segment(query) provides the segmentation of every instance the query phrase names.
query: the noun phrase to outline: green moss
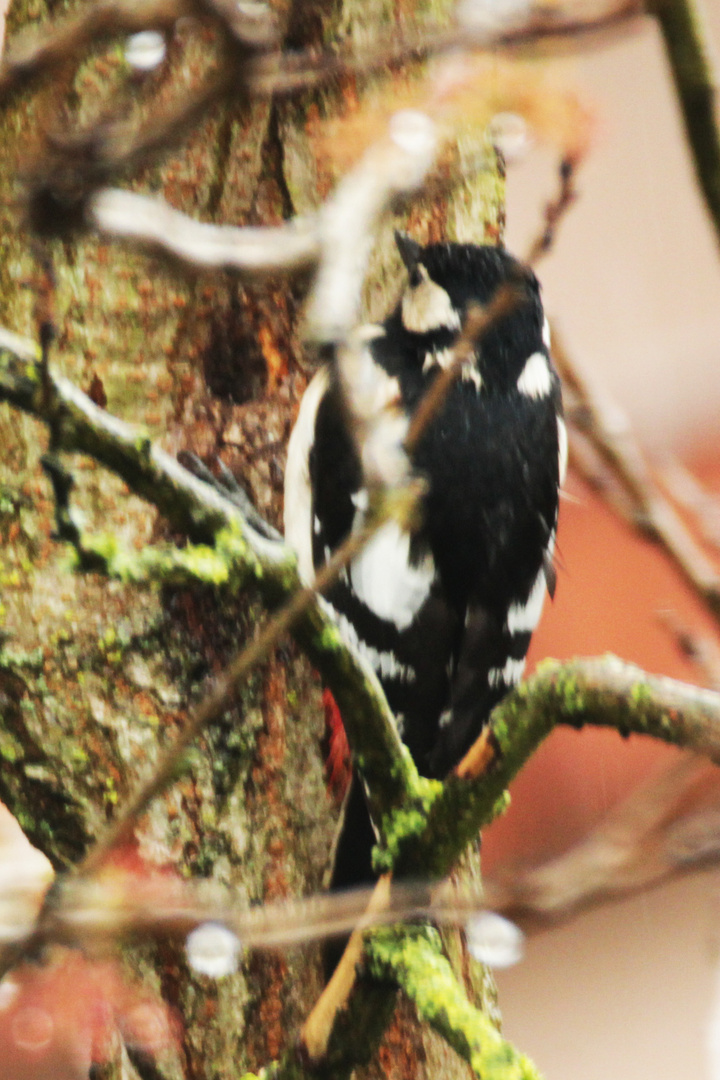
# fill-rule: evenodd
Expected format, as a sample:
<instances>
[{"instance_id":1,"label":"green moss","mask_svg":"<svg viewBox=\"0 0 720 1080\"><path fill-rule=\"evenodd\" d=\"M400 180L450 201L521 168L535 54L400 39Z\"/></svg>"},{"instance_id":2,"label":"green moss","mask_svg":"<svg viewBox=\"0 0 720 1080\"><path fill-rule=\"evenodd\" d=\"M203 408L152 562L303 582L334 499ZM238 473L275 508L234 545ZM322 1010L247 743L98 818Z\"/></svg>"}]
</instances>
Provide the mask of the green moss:
<instances>
[{"instance_id":1,"label":"green moss","mask_svg":"<svg viewBox=\"0 0 720 1080\"><path fill-rule=\"evenodd\" d=\"M0 729L0 757L10 763L15 763L24 757L24 752L21 743L15 739L9 731Z\"/></svg>"},{"instance_id":2,"label":"green moss","mask_svg":"<svg viewBox=\"0 0 720 1080\"><path fill-rule=\"evenodd\" d=\"M26 808L20 807L14 807L13 811L20 827L26 835L32 835L36 830L36 824L34 819Z\"/></svg>"},{"instance_id":3,"label":"green moss","mask_svg":"<svg viewBox=\"0 0 720 1080\"><path fill-rule=\"evenodd\" d=\"M152 446L152 441L148 433L142 432L137 435L135 442L135 448L142 462L149 463L151 458Z\"/></svg>"},{"instance_id":4,"label":"green moss","mask_svg":"<svg viewBox=\"0 0 720 1080\"><path fill-rule=\"evenodd\" d=\"M342 647L343 643L338 629L330 625L325 625L319 637L319 646L322 651L330 652Z\"/></svg>"},{"instance_id":5,"label":"green moss","mask_svg":"<svg viewBox=\"0 0 720 1080\"><path fill-rule=\"evenodd\" d=\"M557 687L562 703L563 708L566 712L568 716L579 713L584 711L586 707L585 696L575 677L565 675L562 679L558 681Z\"/></svg>"},{"instance_id":6,"label":"green moss","mask_svg":"<svg viewBox=\"0 0 720 1080\"><path fill-rule=\"evenodd\" d=\"M43 653L41 647L31 650L14 649L11 647L0 648L0 669L11 671L16 670L41 672L43 665Z\"/></svg>"},{"instance_id":7,"label":"green moss","mask_svg":"<svg viewBox=\"0 0 720 1080\"><path fill-rule=\"evenodd\" d=\"M438 1031L482 1080L538 1080L539 1075L530 1061L500 1035L489 1017L471 1004L442 951L440 936L433 927L392 927L376 930L366 936L367 964L371 974L380 980L395 980L414 1004L420 1018Z\"/></svg>"},{"instance_id":8,"label":"green moss","mask_svg":"<svg viewBox=\"0 0 720 1080\"><path fill-rule=\"evenodd\" d=\"M103 799L107 805L114 806L119 802L119 796L112 777L107 777L104 783L105 789L103 793Z\"/></svg>"},{"instance_id":9,"label":"green moss","mask_svg":"<svg viewBox=\"0 0 720 1080\"><path fill-rule=\"evenodd\" d=\"M630 705L634 708L641 708L653 703L653 696L652 692L647 684L640 681L633 685L630 691L629 698Z\"/></svg>"},{"instance_id":10,"label":"green moss","mask_svg":"<svg viewBox=\"0 0 720 1080\"><path fill-rule=\"evenodd\" d=\"M409 804L393 810L383 816L380 825L381 841L373 851L373 866L377 873L381 873L392 868L396 863L400 853L408 843L423 833L433 804L442 792L442 782L435 780L430 780L414 774L409 779Z\"/></svg>"}]
</instances>

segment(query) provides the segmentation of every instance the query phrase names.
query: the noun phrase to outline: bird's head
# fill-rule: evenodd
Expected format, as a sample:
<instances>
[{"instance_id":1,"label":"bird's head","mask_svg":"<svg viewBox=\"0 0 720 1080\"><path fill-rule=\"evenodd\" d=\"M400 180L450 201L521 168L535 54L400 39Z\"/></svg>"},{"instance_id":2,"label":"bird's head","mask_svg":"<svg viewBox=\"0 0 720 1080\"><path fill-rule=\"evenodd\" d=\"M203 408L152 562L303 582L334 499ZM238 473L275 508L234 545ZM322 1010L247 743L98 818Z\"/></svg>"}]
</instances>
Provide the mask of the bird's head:
<instances>
[{"instance_id":1,"label":"bird's head","mask_svg":"<svg viewBox=\"0 0 720 1080\"><path fill-rule=\"evenodd\" d=\"M480 366L487 386L497 379L516 378L529 355L543 348L543 313L538 282L533 272L500 247L453 243L432 244L424 247L404 233L396 232L396 243L409 276L398 308L404 331L423 338L424 346L440 348L450 345L460 331L469 305L476 304L485 307L492 299L501 285L508 283L516 290L517 298L509 312L492 324L483 336L480 346Z\"/></svg>"}]
</instances>

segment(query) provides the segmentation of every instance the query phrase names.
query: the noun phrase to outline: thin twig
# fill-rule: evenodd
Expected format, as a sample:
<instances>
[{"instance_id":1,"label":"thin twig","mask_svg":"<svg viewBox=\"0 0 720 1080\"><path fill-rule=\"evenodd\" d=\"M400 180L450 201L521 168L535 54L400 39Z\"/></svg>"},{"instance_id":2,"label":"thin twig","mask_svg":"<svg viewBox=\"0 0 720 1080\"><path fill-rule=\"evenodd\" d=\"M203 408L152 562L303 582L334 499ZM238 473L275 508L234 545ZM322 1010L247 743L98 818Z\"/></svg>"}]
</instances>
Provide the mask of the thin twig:
<instances>
[{"instance_id":1,"label":"thin twig","mask_svg":"<svg viewBox=\"0 0 720 1080\"><path fill-rule=\"evenodd\" d=\"M356 983L356 969L362 958L364 949L364 929L372 923L373 917L387 910L390 903L391 891L391 875L387 873L381 876L373 888L363 915L363 920L355 926L341 958L331 977L310 1013L301 1031L299 1041L303 1055L311 1063L320 1062L326 1054L329 1041L339 1013L345 1008Z\"/></svg>"},{"instance_id":2,"label":"thin twig","mask_svg":"<svg viewBox=\"0 0 720 1080\"><path fill-rule=\"evenodd\" d=\"M248 76L253 94L273 96L316 87L349 74L363 75L459 49L525 50L539 44L543 49L572 40L576 45L592 45L626 29L628 21L643 13L640 0L618 0L599 12L596 4L584 18L570 8L535 17L524 26L510 31L491 31L463 25L450 29L430 27L419 33L379 38L364 49L354 46L331 53L302 52L291 55L269 50L273 29L269 22L254 44L268 53ZM79 15L60 20L39 32L28 30L9 47L0 66L0 98L68 60L77 60L80 51L95 41L150 28L168 29L184 14L213 14L246 44L252 43L252 21L230 10L236 6L225 0L146 0L124 3L119 0L97 0Z\"/></svg>"},{"instance_id":3,"label":"thin twig","mask_svg":"<svg viewBox=\"0 0 720 1080\"><path fill-rule=\"evenodd\" d=\"M720 243L720 129L716 98L719 76L715 66L705 17L700 0L648 0L648 9L657 18L663 38L683 118L697 180L715 228L716 238Z\"/></svg>"},{"instance_id":4,"label":"thin twig","mask_svg":"<svg viewBox=\"0 0 720 1080\"><path fill-rule=\"evenodd\" d=\"M559 173L560 187L557 197L546 205L544 215L544 222L542 230L531 244L525 260L528 265L534 266L540 258L549 252L554 242L558 227L562 219L577 199L577 191L575 186L576 164L573 160L566 158L560 163Z\"/></svg>"},{"instance_id":5,"label":"thin twig","mask_svg":"<svg viewBox=\"0 0 720 1080\"><path fill-rule=\"evenodd\" d=\"M720 691L720 647L715 639L707 635L702 634L695 628L690 627L675 611L659 611L658 619L671 635L684 656L696 666L701 676L703 684L716 691Z\"/></svg>"},{"instance_id":6,"label":"thin twig","mask_svg":"<svg viewBox=\"0 0 720 1080\"><path fill-rule=\"evenodd\" d=\"M632 500L633 517L632 522L642 534L657 542L671 559L716 621L720 624L720 575L652 477L641 448L636 440L626 419L617 407L594 391L589 382L572 361L562 345L558 334L553 331L553 354L561 376L582 404L585 420L584 433L621 481Z\"/></svg>"},{"instance_id":7,"label":"thin twig","mask_svg":"<svg viewBox=\"0 0 720 1080\"><path fill-rule=\"evenodd\" d=\"M569 921L579 912L625 898L717 862L720 857L720 775L715 767L693 754L686 754L621 803L582 841L558 857L538 867L524 871L516 868L501 869L483 883L488 905L512 919L528 933Z\"/></svg>"},{"instance_id":8,"label":"thin twig","mask_svg":"<svg viewBox=\"0 0 720 1080\"><path fill-rule=\"evenodd\" d=\"M720 694L647 673L610 655L599 659L578 659L562 663L548 661L496 707L480 740L491 748L492 755L484 754L485 769L471 780L457 775L448 778L428 811L427 824L420 835L407 838L393 864L397 874L445 876L468 842L492 819L506 789L519 770L555 726L562 724L580 728L586 724L613 728L624 735L632 733L648 735L675 746L691 749L720 765Z\"/></svg>"},{"instance_id":9,"label":"thin twig","mask_svg":"<svg viewBox=\"0 0 720 1080\"><path fill-rule=\"evenodd\" d=\"M417 407L404 442L404 447L408 455L412 456L429 421L441 408L453 383L457 378L464 364L474 360L478 343L490 327L512 310L518 299L517 291L512 284L505 284L498 289L487 306L483 308L474 304L468 309L462 329L452 349L452 359L433 382Z\"/></svg>"},{"instance_id":10,"label":"thin twig","mask_svg":"<svg viewBox=\"0 0 720 1080\"><path fill-rule=\"evenodd\" d=\"M692 522L705 543L720 552L720 495L707 489L679 460L672 458L660 468L660 477L661 481L675 502L691 516Z\"/></svg>"},{"instance_id":11,"label":"thin twig","mask_svg":"<svg viewBox=\"0 0 720 1080\"><path fill-rule=\"evenodd\" d=\"M6 49L0 67L0 102L11 92L24 86L39 75L50 73L69 59L75 60L83 49L123 33L131 34L148 29L170 30L179 17L197 12L197 4L190 0L136 0L132 3L124 3L117 0L97 0L84 6L79 14L60 19L39 31L30 27L17 36Z\"/></svg>"},{"instance_id":12,"label":"thin twig","mask_svg":"<svg viewBox=\"0 0 720 1080\"><path fill-rule=\"evenodd\" d=\"M102 945L123 936L160 934L184 937L197 925L210 921L221 923L236 933L244 949L286 948L374 926L390 924L401 920L432 919L444 925L461 925L487 909L481 892L459 895L433 882L399 882L390 887L389 874L382 879L382 900L377 899L377 885L339 892L318 894L248 907L233 890L204 881L200 887L174 879L157 880L152 874L126 877L115 866L108 875L91 880L73 875L58 880L56 887L59 898L43 930L48 939L85 948ZM0 941L13 935L12 913L21 927L26 906L38 895L36 888L0 889L0 902L6 916L0 928Z\"/></svg>"},{"instance_id":13,"label":"thin twig","mask_svg":"<svg viewBox=\"0 0 720 1080\"><path fill-rule=\"evenodd\" d=\"M538 15L530 18L525 25L510 30L479 28L463 24L452 28L430 27L419 32L379 39L363 49L353 46L323 54L301 53L294 56L268 56L256 66L249 82L253 91L260 95L276 96L316 88L336 79L371 74L457 51L489 50L525 53L536 47L545 54L555 48L564 49L569 41L577 48L593 48L627 32L629 24L643 13L644 7L640 0L617 0L601 11L595 3L585 18L571 7L564 11L555 9L548 16Z\"/></svg>"}]
</instances>

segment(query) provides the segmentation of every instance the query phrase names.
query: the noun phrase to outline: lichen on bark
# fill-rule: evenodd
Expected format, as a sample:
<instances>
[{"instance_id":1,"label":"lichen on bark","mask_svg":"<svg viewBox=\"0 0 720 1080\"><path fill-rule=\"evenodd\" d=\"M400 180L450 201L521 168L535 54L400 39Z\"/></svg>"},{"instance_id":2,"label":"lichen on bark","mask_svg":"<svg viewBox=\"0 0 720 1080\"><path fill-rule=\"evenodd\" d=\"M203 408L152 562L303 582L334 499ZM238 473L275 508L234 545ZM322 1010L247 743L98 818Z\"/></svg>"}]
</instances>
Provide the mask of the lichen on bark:
<instances>
[{"instance_id":1,"label":"lichen on bark","mask_svg":"<svg viewBox=\"0 0 720 1080\"><path fill-rule=\"evenodd\" d=\"M47 437L35 422L0 405L0 531L3 539L0 686L5 695L0 738L0 795L58 869L76 862L224 664L264 617L257 600L207 585L154 587L74 573L65 549L51 541L53 505L39 462ZM309 373L299 334L304 281L248 285L226 274L184 275L153 256L88 235L72 243L54 241L48 246L57 281L52 369L107 403L107 410L141 425L172 454L187 448L207 459L218 453L241 476L262 514L279 525L285 441ZM209 729L171 792L156 803L136 833L139 849L147 862L234 885L252 902L314 890L323 878L337 813L324 786L321 749L324 733L319 680L296 647L285 645L238 691L232 709ZM284 102L220 105L174 150L127 183L162 194L169 203L202 219L257 224L278 222L319 205L336 177L324 173L314 136L320 118L350 111L370 80L352 80ZM182 1012L185 1022L179 1053L165 1075L236 1076L286 1052L320 988L320 966L313 950L246 959L240 973L217 987L191 975L180 951L146 947L128 952L125 960ZM61 110L57 84L17 95L0 120L0 325L35 337L32 284L38 267L14 187L17 173L39 147L45 117L59 117L72 128L90 122L126 94L122 43L115 42L82 61ZM151 508L90 459L72 459L77 501L94 533L100 524L132 553L177 540ZM418 202L409 221L420 239L442 235L477 241L500 236L503 185L490 153L487 167L448 202ZM294 47L348 37L361 40L402 18L393 5L352 1L331 6L303 4L293 13L288 31ZM136 115L161 105L179 86L193 87L207 62L205 43L185 27L173 39L171 68L141 93ZM406 1010L390 1029L381 1051L382 1069L430 1077L430 1062L442 1057L435 1038L413 1025ZM379 316L394 299L398 273L388 221L380 230L368 294L368 315ZM77 9L79 4L15 0L7 29L10 41L21 26ZM463 1075L465 1068L450 1055L443 1076Z\"/></svg>"}]
</instances>

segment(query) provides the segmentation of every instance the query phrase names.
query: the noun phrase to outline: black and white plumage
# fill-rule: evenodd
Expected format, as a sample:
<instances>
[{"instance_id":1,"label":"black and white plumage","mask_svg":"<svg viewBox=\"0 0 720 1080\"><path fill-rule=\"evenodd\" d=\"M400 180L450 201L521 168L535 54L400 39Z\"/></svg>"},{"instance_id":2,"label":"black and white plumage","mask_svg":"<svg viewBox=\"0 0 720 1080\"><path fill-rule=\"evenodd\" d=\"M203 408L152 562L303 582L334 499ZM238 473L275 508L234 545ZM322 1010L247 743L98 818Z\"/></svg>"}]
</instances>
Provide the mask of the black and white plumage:
<instances>
[{"instance_id":1,"label":"black and white plumage","mask_svg":"<svg viewBox=\"0 0 720 1080\"><path fill-rule=\"evenodd\" d=\"M384 524L327 595L344 632L366 656L381 680L401 734L422 774L440 778L457 763L479 734L492 708L521 678L529 642L540 615L546 590L554 587L552 562L558 511L558 492L564 476L567 446L559 381L549 356L549 335L534 274L498 247L446 243L423 247L401 234L397 242L409 276L399 304L385 322L364 331L365 347L408 417L448 360L470 302L486 305L502 283L512 281L520 297L510 311L492 325L478 345L474 363L465 363L442 407L426 429L413 456L413 468L428 481L419 528L411 537L392 522ZM332 366L320 369L306 391L289 445L285 502L286 538L298 551L301 573L308 579L362 519L367 500L360 461L347 427ZM336 884L351 884L368 872L360 867L336 873Z\"/></svg>"}]
</instances>

